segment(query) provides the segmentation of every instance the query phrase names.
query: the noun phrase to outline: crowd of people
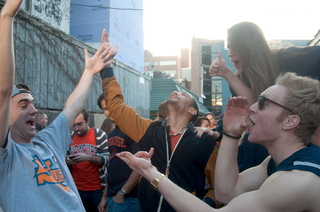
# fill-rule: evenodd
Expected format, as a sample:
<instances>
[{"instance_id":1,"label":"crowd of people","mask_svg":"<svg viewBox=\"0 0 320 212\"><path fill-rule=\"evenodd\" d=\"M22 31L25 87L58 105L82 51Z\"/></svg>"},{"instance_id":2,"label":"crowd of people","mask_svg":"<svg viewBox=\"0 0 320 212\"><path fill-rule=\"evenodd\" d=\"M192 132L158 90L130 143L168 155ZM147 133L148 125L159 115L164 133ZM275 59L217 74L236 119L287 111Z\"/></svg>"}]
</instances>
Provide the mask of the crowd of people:
<instances>
[{"instance_id":1,"label":"crowd of people","mask_svg":"<svg viewBox=\"0 0 320 212\"><path fill-rule=\"evenodd\" d=\"M158 117L154 120L143 118L124 102L121 88L114 74L112 62L118 51L118 45L111 47L106 29L102 31L101 46L91 58L85 49L85 68L78 84L66 101L64 109L53 122L47 125L48 119L47 114L36 110L31 88L22 84L14 85L15 67L13 41L13 20L23 0L7 0L0 14L0 99L0 113L2 117L0 124L0 211L92 211L96 212L131 211L147 212L162 211L320 211L318 196L320 189L320 84L318 80L320 75L320 47L291 48L272 50L268 45L260 28L255 23L243 22L232 26L228 31L229 58L238 72L232 72L219 52L218 61L213 61L210 70L210 75L224 77L229 84L233 97L229 98L224 112L217 124L213 112L200 117L197 103L189 93L175 91L159 106ZM102 78L102 92L96 102L107 117L99 129L89 126L90 116L84 107L89 95L93 77L98 72Z\"/></svg>"}]
</instances>

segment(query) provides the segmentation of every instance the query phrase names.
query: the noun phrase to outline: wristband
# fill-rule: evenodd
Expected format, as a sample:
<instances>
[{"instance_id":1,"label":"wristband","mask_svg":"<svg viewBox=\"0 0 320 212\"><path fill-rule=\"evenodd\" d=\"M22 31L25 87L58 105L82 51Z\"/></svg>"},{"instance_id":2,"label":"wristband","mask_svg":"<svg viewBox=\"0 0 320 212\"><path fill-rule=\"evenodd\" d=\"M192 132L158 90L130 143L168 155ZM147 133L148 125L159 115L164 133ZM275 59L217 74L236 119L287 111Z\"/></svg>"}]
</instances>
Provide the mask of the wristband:
<instances>
[{"instance_id":1,"label":"wristband","mask_svg":"<svg viewBox=\"0 0 320 212\"><path fill-rule=\"evenodd\" d=\"M238 137L227 134L223 129L222 132L222 133L228 137L234 139L240 139L241 137L241 135L239 136Z\"/></svg>"},{"instance_id":2,"label":"wristband","mask_svg":"<svg viewBox=\"0 0 320 212\"><path fill-rule=\"evenodd\" d=\"M162 178L163 179L165 176L162 174L161 174L155 178L151 183L151 186L156 190L158 190L158 184Z\"/></svg>"},{"instance_id":3,"label":"wristband","mask_svg":"<svg viewBox=\"0 0 320 212\"><path fill-rule=\"evenodd\" d=\"M108 197L108 196L104 194L101 196L107 197Z\"/></svg>"},{"instance_id":4,"label":"wristband","mask_svg":"<svg viewBox=\"0 0 320 212\"><path fill-rule=\"evenodd\" d=\"M119 191L120 195L125 196L126 195L126 191L123 189L122 189Z\"/></svg>"}]
</instances>

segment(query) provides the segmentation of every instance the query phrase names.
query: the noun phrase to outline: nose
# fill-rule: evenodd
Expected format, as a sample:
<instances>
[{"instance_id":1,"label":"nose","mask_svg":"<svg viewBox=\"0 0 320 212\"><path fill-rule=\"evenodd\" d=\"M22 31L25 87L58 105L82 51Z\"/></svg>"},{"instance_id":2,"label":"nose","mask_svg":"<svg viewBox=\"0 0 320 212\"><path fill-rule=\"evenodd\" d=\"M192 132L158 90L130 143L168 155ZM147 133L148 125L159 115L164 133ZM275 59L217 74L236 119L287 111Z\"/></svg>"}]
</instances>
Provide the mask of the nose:
<instances>
[{"instance_id":1,"label":"nose","mask_svg":"<svg viewBox=\"0 0 320 212\"><path fill-rule=\"evenodd\" d=\"M258 109L258 102L254 103L254 104L250 106L249 111L252 115L252 113L257 113Z\"/></svg>"},{"instance_id":2,"label":"nose","mask_svg":"<svg viewBox=\"0 0 320 212\"><path fill-rule=\"evenodd\" d=\"M78 131L79 127L76 125L77 126L73 126L73 130L76 131Z\"/></svg>"},{"instance_id":3,"label":"nose","mask_svg":"<svg viewBox=\"0 0 320 212\"><path fill-rule=\"evenodd\" d=\"M176 91L175 90L172 94L178 95L180 94Z\"/></svg>"},{"instance_id":4,"label":"nose","mask_svg":"<svg viewBox=\"0 0 320 212\"><path fill-rule=\"evenodd\" d=\"M36 114L38 111L33 104L31 104L30 109L30 114Z\"/></svg>"},{"instance_id":5,"label":"nose","mask_svg":"<svg viewBox=\"0 0 320 212\"><path fill-rule=\"evenodd\" d=\"M228 57L233 57L234 56L234 52L230 49L228 51Z\"/></svg>"}]
</instances>

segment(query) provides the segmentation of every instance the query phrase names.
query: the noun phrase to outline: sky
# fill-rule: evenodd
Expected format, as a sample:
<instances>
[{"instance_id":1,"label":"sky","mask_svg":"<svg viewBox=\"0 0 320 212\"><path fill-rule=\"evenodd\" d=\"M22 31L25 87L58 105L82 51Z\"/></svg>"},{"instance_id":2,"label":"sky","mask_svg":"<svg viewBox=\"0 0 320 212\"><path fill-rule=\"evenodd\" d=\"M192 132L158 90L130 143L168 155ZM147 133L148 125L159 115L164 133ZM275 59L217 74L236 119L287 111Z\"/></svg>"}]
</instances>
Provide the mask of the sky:
<instances>
[{"instance_id":1,"label":"sky","mask_svg":"<svg viewBox=\"0 0 320 212\"><path fill-rule=\"evenodd\" d=\"M191 41L192 37L207 39L227 39L227 29L240 22L247 21L253 22L259 25L268 40L275 39L312 40L320 28L319 16L320 0L306 0L302 1L288 0L270 0L266 1L254 0L199 0L193 1L189 0L143 0L144 8L143 16L144 22L144 49L150 51L155 56L169 56L176 55L180 56L180 48L191 48Z\"/></svg>"}]
</instances>

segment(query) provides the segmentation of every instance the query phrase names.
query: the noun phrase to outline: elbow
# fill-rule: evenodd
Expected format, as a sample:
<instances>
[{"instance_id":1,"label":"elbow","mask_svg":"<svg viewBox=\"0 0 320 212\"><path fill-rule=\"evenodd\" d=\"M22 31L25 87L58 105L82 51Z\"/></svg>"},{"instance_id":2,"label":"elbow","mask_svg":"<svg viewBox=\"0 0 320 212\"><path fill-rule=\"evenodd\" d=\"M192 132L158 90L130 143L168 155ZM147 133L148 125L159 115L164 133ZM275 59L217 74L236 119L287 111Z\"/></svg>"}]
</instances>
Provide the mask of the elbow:
<instances>
[{"instance_id":1,"label":"elbow","mask_svg":"<svg viewBox=\"0 0 320 212\"><path fill-rule=\"evenodd\" d=\"M224 204L230 203L229 202L233 199L230 197L231 196L223 192L216 189L215 190L215 196L216 200Z\"/></svg>"}]
</instances>

